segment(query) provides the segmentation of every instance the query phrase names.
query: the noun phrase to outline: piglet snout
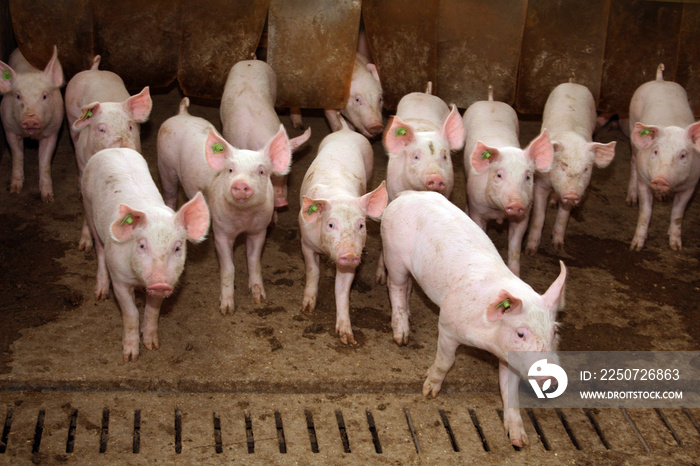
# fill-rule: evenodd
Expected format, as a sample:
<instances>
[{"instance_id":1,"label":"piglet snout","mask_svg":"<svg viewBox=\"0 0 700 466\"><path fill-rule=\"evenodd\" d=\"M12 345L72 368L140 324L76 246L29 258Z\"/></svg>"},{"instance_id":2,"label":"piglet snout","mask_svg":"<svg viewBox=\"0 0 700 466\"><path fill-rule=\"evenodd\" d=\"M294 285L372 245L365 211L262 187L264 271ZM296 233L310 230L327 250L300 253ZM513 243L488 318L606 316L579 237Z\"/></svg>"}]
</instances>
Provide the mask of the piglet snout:
<instances>
[{"instance_id":1,"label":"piglet snout","mask_svg":"<svg viewBox=\"0 0 700 466\"><path fill-rule=\"evenodd\" d=\"M24 130L37 130L41 128L41 122L35 118L31 117L28 117L22 121L21 126Z\"/></svg>"},{"instance_id":2,"label":"piglet snout","mask_svg":"<svg viewBox=\"0 0 700 466\"><path fill-rule=\"evenodd\" d=\"M578 195L574 193L569 193L571 194L567 194L562 197L562 202L565 204L569 204L575 206L579 204L581 199Z\"/></svg>"},{"instance_id":3,"label":"piglet snout","mask_svg":"<svg viewBox=\"0 0 700 466\"><path fill-rule=\"evenodd\" d=\"M162 282L158 282L148 286L146 290L150 295L163 297L167 297L171 295L173 291L172 287L166 283Z\"/></svg>"},{"instance_id":4,"label":"piglet snout","mask_svg":"<svg viewBox=\"0 0 700 466\"><path fill-rule=\"evenodd\" d=\"M442 192L446 189L446 184L444 178L438 175L430 175L425 182L426 188L431 191Z\"/></svg>"},{"instance_id":5,"label":"piglet snout","mask_svg":"<svg viewBox=\"0 0 700 466\"><path fill-rule=\"evenodd\" d=\"M360 264L361 260L360 256L354 253L347 253L342 255L338 259L338 264L345 267L356 267Z\"/></svg>"},{"instance_id":6,"label":"piglet snout","mask_svg":"<svg viewBox=\"0 0 700 466\"><path fill-rule=\"evenodd\" d=\"M234 198L240 200L244 200L249 198L253 195L254 191L246 182L240 180L234 182L231 187L231 192Z\"/></svg>"},{"instance_id":7,"label":"piglet snout","mask_svg":"<svg viewBox=\"0 0 700 466\"><path fill-rule=\"evenodd\" d=\"M668 192L670 189L670 185L667 180L664 179L664 178L658 177L651 181L651 185L653 190L664 193Z\"/></svg>"},{"instance_id":8,"label":"piglet snout","mask_svg":"<svg viewBox=\"0 0 700 466\"><path fill-rule=\"evenodd\" d=\"M366 129L373 136L375 136L382 133L384 129L384 125L380 123L372 125Z\"/></svg>"},{"instance_id":9,"label":"piglet snout","mask_svg":"<svg viewBox=\"0 0 700 466\"><path fill-rule=\"evenodd\" d=\"M524 215L525 211L525 206L520 202L512 202L505 207L506 214L509 216L520 216Z\"/></svg>"}]
</instances>

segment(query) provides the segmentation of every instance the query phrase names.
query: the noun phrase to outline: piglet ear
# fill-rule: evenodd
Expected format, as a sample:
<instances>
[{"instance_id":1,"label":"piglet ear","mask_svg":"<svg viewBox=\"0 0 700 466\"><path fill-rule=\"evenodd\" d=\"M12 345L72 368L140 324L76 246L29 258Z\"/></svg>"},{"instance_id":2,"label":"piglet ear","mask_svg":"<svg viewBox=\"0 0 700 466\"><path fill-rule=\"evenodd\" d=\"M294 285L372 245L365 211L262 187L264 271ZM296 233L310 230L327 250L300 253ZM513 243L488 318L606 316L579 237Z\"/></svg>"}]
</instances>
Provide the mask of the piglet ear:
<instances>
[{"instance_id":1,"label":"piglet ear","mask_svg":"<svg viewBox=\"0 0 700 466\"><path fill-rule=\"evenodd\" d=\"M560 260L560 273L557 279L552 284L542 297L544 300L546 306L550 311L554 317L559 309L563 308L565 304L565 283L567 274L567 270L563 262Z\"/></svg>"},{"instance_id":2,"label":"piglet ear","mask_svg":"<svg viewBox=\"0 0 700 466\"><path fill-rule=\"evenodd\" d=\"M10 91L16 75L14 70L8 65L0 60L0 94L4 94Z\"/></svg>"},{"instance_id":3,"label":"piglet ear","mask_svg":"<svg viewBox=\"0 0 700 466\"><path fill-rule=\"evenodd\" d=\"M639 122L636 122L631 135L632 142L639 148L643 149L651 147L655 138L660 137L661 128L651 125L645 125Z\"/></svg>"},{"instance_id":4,"label":"piglet ear","mask_svg":"<svg viewBox=\"0 0 700 466\"><path fill-rule=\"evenodd\" d=\"M58 88L65 84L64 77L61 65L58 59L57 52L57 48L54 44L52 56L43 71L44 75L49 81L52 85Z\"/></svg>"},{"instance_id":5,"label":"piglet ear","mask_svg":"<svg viewBox=\"0 0 700 466\"><path fill-rule=\"evenodd\" d=\"M389 118L389 123L384 134L384 146L389 154L400 154L404 149L415 141L415 135L413 129L405 123L397 116L393 116Z\"/></svg>"},{"instance_id":6,"label":"piglet ear","mask_svg":"<svg viewBox=\"0 0 700 466\"><path fill-rule=\"evenodd\" d=\"M98 115L101 111L101 107L99 102L94 102L85 106L81 110L81 114L75 122L73 122L73 128L77 130L81 129L89 124L94 117Z\"/></svg>"},{"instance_id":7,"label":"piglet ear","mask_svg":"<svg viewBox=\"0 0 700 466\"><path fill-rule=\"evenodd\" d=\"M367 69L375 80L379 82L380 80L378 73L378 71L376 65L372 63L368 63L366 66Z\"/></svg>"},{"instance_id":8,"label":"piglet ear","mask_svg":"<svg viewBox=\"0 0 700 466\"><path fill-rule=\"evenodd\" d=\"M320 217L323 211L329 207L327 201L320 199L313 199L303 195L302 200L302 204L301 211L302 217L307 223L311 224L317 221Z\"/></svg>"},{"instance_id":9,"label":"piglet ear","mask_svg":"<svg viewBox=\"0 0 700 466\"><path fill-rule=\"evenodd\" d=\"M291 164L292 148L284 127L281 123L277 133L264 149L265 156L272 162L272 171L278 175L285 175L290 172Z\"/></svg>"},{"instance_id":10,"label":"piglet ear","mask_svg":"<svg viewBox=\"0 0 700 466\"><path fill-rule=\"evenodd\" d=\"M451 110L445 121L441 130L441 135L447 139L451 150L459 150L464 146L465 138L465 131L463 121L456 106L454 104L451 106Z\"/></svg>"},{"instance_id":11,"label":"piglet ear","mask_svg":"<svg viewBox=\"0 0 700 466\"><path fill-rule=\"evenodd\" d=\"M696 151L700 152L700 121L690 125L687 129L688 138L691 140L694 147Z\"/></svg>"},{"instance_id":12,"label":"piglet ear","mask_svg":"<svg viewBox=\"0 0 700 466\"><path fill-rule=\"evenodd\" d=\"M141 123L145 122L148 120L152 107L152 101L150 94L149 87L147 86L138 94L132 96L122 103L124 109L136 122Z\"/></svg>"},{"instance_id":13,"label":"piglet ear","mask_svg":"<svg viewBox=\"0 0 700 466\"><path fill-rule=\"evenodd\" d=\"M382 183L373 191L364 195L360 199L360 205L369 217L377 221L380 219L383 212L386 207L388 200L388 194L386 188L386 181L382 181Z\"/></svg>"},{"instance_id":14,"label":"piglet ear","mask_svg":"<svg viewBox=\"0 0 700 466\"><path fill-rule=\"evenodd\" d=\"M489 304L486 313L486 317L489 322L494 322L503 318L506 313L510 315L516 315L522 313L522 302L520 299L516 298L506 290L501 290L494 301Z\"/></svg>"},{"instance_id":15,"label":"piglet ear","mask_svg":"<svg viewBox=\"0 0 700 466\"><path fill-rule=\"evenodd\" d=\"M615 155L616 142L614 141L606 144L600 143L589 143L588 149L594 153L594 162L597 168L604 168L608 166L612 161Z\"/></svg>"},{"instance_id":16,"label":"piglet ear","mask_svg":"<svg viewBox=\"0 0 700 466\"><path fill-rule=\"evenodd\" d=\"M529 144L524 151L527 157L534 161L536 170L542 172L548 172L551 168L553 160L554 151L546 129L543 129L541 133L533 140Z\"/></svg>"},{"instance_id":17,"label":"piglet ear","mask_svg":"<svg viewBox=\"0 0 700 466\"><path fill-rule=\"evenodd\" d=\"M479 140L471 156L470 161L472 166L477 173L481 173L489 167L491 163L499 159L500 154L499 149L487 146Z\"/></svg>"},{"instance_id":18,"label":"piglet ear","mask_svg":"<svg viewBox=\"0 0 700 466\"><path fill-rule=\"evenodd\" d=\"M304 132L302 135L296 137L289 140L291 149L291 151L294 151L303 144L310 138L311 132L311 127L308 127Z\"/></svg>"},{"instance_id":19,"label":"piglet ear","mask_svg":"<svg viewBox=\"0 0 700 466\"><path fill-rule=\"evenodd\" d=\"M218 171L223 169L225 161L230 152L230 145L225 141L223 137L219 135L213 127L212 127L207 138L205 145L205 153L206 159L210 167L215 170Z\"/></svg>"},{"instance_id":20,"label":"piglet ear","mask_svg":"<svg viewBox=\"0 0 700 466\"><path fill-rule=\"evenodd\" d=\"M146 213L133 209L125 204L120 204L117 218L113 223L111 227L112 238L118 242L122 242L131 238L136 227L141 226L145 226L147 223Z\"/></svg>"},{"instance_id":21,"label":"piglet ear","mask_svg":"<svg viewBox=\"0 0 700 466\"><path fill-rule=\"evenodd\" d=\"M204 197L200 191L196 195L179 209L176 215L176 223L183 225L187 232L187 238L195 242L200 242L205 238L210 224L210 213Z\"/></svg>"}]
</instances>

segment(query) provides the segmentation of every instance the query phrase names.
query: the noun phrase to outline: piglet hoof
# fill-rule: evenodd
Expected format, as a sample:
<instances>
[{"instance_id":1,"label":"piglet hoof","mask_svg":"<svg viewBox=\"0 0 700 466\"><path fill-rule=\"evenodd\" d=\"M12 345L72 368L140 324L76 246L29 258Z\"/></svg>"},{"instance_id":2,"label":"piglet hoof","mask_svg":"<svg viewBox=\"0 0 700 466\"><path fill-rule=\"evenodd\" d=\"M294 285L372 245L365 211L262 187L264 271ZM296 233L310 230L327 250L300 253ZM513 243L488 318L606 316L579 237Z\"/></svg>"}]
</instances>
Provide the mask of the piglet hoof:
<instances>
[{"instance_id":1,"label":"piglet hoof","mask_svg":"<svg viewBox=\"0 0 700 466\"><path fill-rule=\"evenodd\" d=\"M376 272L375 277L375 282L380 285L385 285L387 280L387 278L386 269L382 267L379 267Z\"/></svg>"},{"instance_id":2,"label":"piglet hoof","mask_svg":"<svg viewBox=\"0 0 700 466\"><path fill-rule=\"evenodd\" d=\"M526 246L525 252L527 255L534 256L537 254L537 247Z\"/></svg>"},{"instance_id":3,"label":"piglet hoof","mask_svg":"<svg viewBox=\"0 0 700 466\"><path fill-rule=\"evenodd\" d=\"M437 383L431 382L430 377L428 377L424 383L422 391L423 396L430 396L434 398L437 396L440 391L441 387L441 383Z\"/></svg>"},{"instance_id":4,"label":"piglet hoof","mask_svg":"<svg viewBox=\"0 0 700 466\"><path fill-rule=\"evenodd\" d=\"M157 330L155 331L144 331L143 336L143 341L144 345L148 350L159 349L160 345L158 337Z\"/></svg>"},{"instance_id":5,"label":"piglet hoof","mask_svg":"<svg viewBox=\"0 0 700 466\"><path fill-rule=\"evenodd\" d=\"M564 249L563 242L555 241L553 241L553 247L555 251L559 254L563 254L564 253Z\"/></svg>"},{"instance_id":6,"label":"piglet hoof","mask_svg":"<svg viewBox=\"0 0 700 466\"><path fill-rule=\"evenodd\" d=\"M78 250L81 251L89 252L92 248L93 247L93 243L91 239L90 240L84 239L86 238L81 238L81 239L78 246Z\"/></svg>"},{"instance_id":7,"label":"piglet hoof","mask_svg":"<svg viewBox=\"0 0 700 466\"><path fill-rule=\"evenodd\" d=\"M315 310L315 298L304 297L304 300L302 306L302 313L306 313L310 314L314 312Z\"/></svg>"},{"instance_id":8,"label":"piglet hoof","mask_svg":"<svg viewBox=\"0 0 700 466\"><path fill-rule=\"evenodd\" d=\"M45 203L52 203L55 201L53 193L49 192L50 193L42 193L42 201Z\"/></svg>"},{"instance_id":9,"label":"piglet hoof","mask_svg":"<svg viewBox=\"0 0 700 466\"><path fill-rule=\"evenodd\" d=\"M134 362L138 360L139 354L138 342L134 344L132 343L126 344L125 342L123 349L123 357L125 363L130 361Z\"/></svg>"},{"instance_id":10,"label":"piglet hoof","mask_svg":"<svg viewBox=\"0 0 700 466\"><path fill-rule=\"evenodd\" d=\"M109 286L104 287L99 285L96 288L95 293L95 297L96 301L103 301L107 300L109 292Z\"/></svg>"},{"instance_id":11,"label":"piglet hoof","mask_svg":"<svg viewBox=\"0 0 700 466\"><path fill-rule=\"evenodd\" d=\"M264 289L261 284L256 284L252 286L252 291L255 303L258 305L263 301L267 301L266 295L265 294Z\"/></svg>"},{"instance_id":12,"label":"piglet hoof","mask_svg":"<svg viewBox=\"0 0 700 466\"><path fill-rule=\"evenodd\" d=\"M523 425L522 419L519 415L515 416L509 416L507 412L504 415L504 425L506 432L510 438L512 445L518 447L522 447L529 444L529 440Z\"/></svg>"},{"instance_id":13,"label":"piglet hoof","mask_svg":"<svg viewBox=\"0 0 700 466\"><path fill-rule=\"evenodd\" d=\"M633 251L641 251L643 248L645 242L645 238L640 238L635 236L630 246L630 250Z\"/></svg>"},{"instance_id":14,"label":"piglet hoof","mask_svg":"<svg viewBox=\"0 0 700 466\"><path fill-rule=\"evenodd\" d=\"M220 311L222 315L233 315L235 310L233 302L227 303L222 302L220 306Z\"/></svg>"},{"instance_id":15,"label":"piglet hoof","mask_svg":"<svg viewBox=\"0 0 700 466\"><path fill-rule=\"evenodd\" d=\"M336 333L339 334L340 341L345 345L350 344L354 345L357 344L354 338L354 336L350 325L348 321L348 323L339 323L336 327Z\"/></svg>"},{"instance_id":16,"label":"piglet hoof","mask_svg":"<svg viewBox=\"0 0 700 466\"><path fill-rule=\"evenodd\" d=\"M638 201L636 195L628 194L626 198L626 204L628 207L632 207L636 205Z\"/></svg>"},{"instance_id":17,"label":"piglet hoof","mask_svg":"<svg viewBox=\"0 0 700 466\"><path fill-rule=\"evenodd\" d=\"M409 337L408 333L402 333L398 335L395 334L393 338L395 342L396 342L398 346L404 346L408 345Z\"/></svg>"},{"instance_id":18,"label":"piglet hoof","mask_svg":"<svg viewBox=\"0 0 700 466\"><path fill-rule=\"evenodd\" d=\"M356 345L357 343L352 333L348 334L346 333L340 333L340 340L343 344L348 345L348 344L352 345Z\"/></svg>"},{"instance_id":19,"label":"piglet hoof","mask_svg":"<svg viewBox=\"0 0 700 466\"><path fill-rule=\"evenodd\" d=\"M669 240L669 244L672 250L677 251L681 251L682 249L682 242L680 237L677 237L671 236Z\"/></svg>"}]
</instances>

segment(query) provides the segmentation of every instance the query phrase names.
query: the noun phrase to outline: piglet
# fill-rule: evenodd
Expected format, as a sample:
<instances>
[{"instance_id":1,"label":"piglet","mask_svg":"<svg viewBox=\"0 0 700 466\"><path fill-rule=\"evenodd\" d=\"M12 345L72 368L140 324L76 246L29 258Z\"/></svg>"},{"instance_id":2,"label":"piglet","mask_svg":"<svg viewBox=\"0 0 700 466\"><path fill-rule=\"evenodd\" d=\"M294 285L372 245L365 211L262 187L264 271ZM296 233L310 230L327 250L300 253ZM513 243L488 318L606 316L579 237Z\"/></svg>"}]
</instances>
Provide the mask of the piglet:
<instances>
[{"instance_id":1,"label":"piglet","mask_svg":"<svg viewBox=\"0 0 700 466\"><path fill-rule=\"evenodd\" d=\"M382 119L383 93L376 66L368 60L366 56L358 52L355 59L351 80L349 97L344 107L340 111L340 116L336 109L327 109L323 112L332 131L340 131L343 127L341 119L345 119L352 127L370 139L382 133L384 127ZM299 109L292 109L290 116L295 129L303 129L303 123Z\"/></svg>"},{"instance_id":2,"label":"piglet","mask_svg":"<svg viewBox=\"0 0 700 466\"><path fill-rule=\"evenodd\" d=\"M535 179L533 209L529 227L526 251L534 256L540 243L548 199L553 190L559 205L553 231L553 245L556 250L563 250L564 235L571 210L580 203L591 178L594 165L599 168L606 168L614 158L616 141L605 144L591 141L597 122L594 97L586 86L569 82L558 85L550 94L544 107L542 128L547 129L554 151L553 165L549 172L535 172Z\"/></svg>"},{"instance_id":3,"label":"piglet","mask_svg":"<svg viewBox=\"0 0 700 466\"><path fill-rule=\"evenodd\" d=\"M67 83L65 98L66 112L78 167L79 181L85 166L92 155L105 148L128 148L141 152L140 133L140 123L147 121L153 106L148 87L144 88L138 95L130 96L121 78L114 72L99 70L101 56L94 56L92 68L78 73ZM92 248L92 242L86 222L84 222L78 249L88 251Z\"/></svg>"},{"instance_id":4,"label":"piglet","mask_svg":"<svg viewBox=\"0 0 700 466\"><path fill-rule=\"evenodd\" d=\"M266 62L257 60L245 60L234 64L230 71L225 85L220 108L220 116L222 123L222 132L225 139L236 148L251 150L261 150L279 130L281 123L274 106L276 101L277 83L275 72ZM274 190L274 205L278 208L288 206L287 189L287 176L273 174L271 178ZM308 127L303 134L289 140L292 152L308 140L312 131Z\"/></svg>"},{"instance_id":5,"label":"piglet","mask_svg":"<svg viewBox=\"0 0 700 466\"><path fill-rule=\"evenodd\" d=\"M365 137L344 126L342 130L326 136L320 144L318 154L309 167L301 185L299 222L302 247L306 270L306 279L302 310L308 312L315 311L318 290L321 254L327 256L336 265L335 293L337 314L336 321L336 332L344 344L355 343L349 316L349 298L350 290L366 239L366 216L378 221L387 203L385 181L373 191L366 193L367 183L372 174L373 152L371 146Z\"/></svg>"},{"instance_id":6,"label":"piglet","mask_svg":"<svg viewBox=\"0 0 700 466\"><path fill-rule=\"evenodd\" d=\"M503 102L493 101L493 89L489 86L489 100L476 102L468 108L463 117L466 139L464 154L464 163L467 181L468 212L474 222L485 230L488 220L496 220L499 224L505 219L509 219L508 266L515 275L519 275L522 238L526 232L532 203L535 172L547 172L551 167L553 156L553 148L545 128L524 150L520 147L518 118L513 108Z\"/></svg>"},{"instance_id":7,"label":"piglet","mask_svg":"<svg viewBox=\"0 0 700 466\"><path fill-rule=\"evenodd\" d=\"M660 64L657 69L656 80L642 84L634 93L630 103L631 173L627 197L628 206L634 205L639 199L639 213L637 225L630 249L639 251L644 247L652 212L653 198L663 201L673 196L670 227L668 231L670 247L674 250L682 250L681 229L684 212L700 177L700 122L695 122L688 101L687 93L679 84L663 80L664 65Z\"/></svg>"},{"instance_id":8,"label":"piglet","mask_svg":"<svg viewBox=\"0 0 700 466\"><path fill-rule=\"evenodd\" d=\"M205 238L210 222L209 210L201 193L197 194L177 212L166 206L151 177L147 163L139 153L131 149L104 149L92 156L85 167L82 180L83 201L89 227L95 239L98 266L95 296L99 301L107 298L111 278L113 290L122 312L123 328L123 359L136 361L139 355L139 312L134 301L134 289L144 287L147 293L145 309L141 328L144 346L148 349L159 348L160 344L157 332L159 312L163 299L171 295L183 270L186 256L186 239L199 243Z\"/></svg>"},{"instance_id":9,"label":"piglet","mask_svg":"<svg viewBox=\"0 0 700 466\"><path fill-rule=\"evenodd\" d=\"M249 287L257 304L266 298L262 277L261 256L266 236L266 232L274 211L273 189L270 174L284 175L288 172L291 159L291 147L284 127L280 125L277 132L262 149L255 151L238 149L229 144L206 119L192 116L188 113L189 99L184 97L180 106L179 114L166 120L160 128L157 139L158 165L166 204L174 207L177 201L177 188L179 179L187 196L191 198L199 191L204 192L211 210L212 226L220 269L221 288L220 311L225 314L234 312L234 281L233 244L238 234L246 234L246 250L249 278Z\"/></svg>"},{"instance_id":10,"label":"piglet","mask_svg":"<svg viewBox=\"0 0 700 466\"><path fill-rule=\"evenodd\" d=\"M60 88L64 83L63 71L57 55L57 49L54 45L52 55L43 71L37 69L27 62L18 48L10 55L9 64L0 61L0 94L4 95L0 107L0 115L12 156L12 171L10 189L11 194L21 192L24 182L24 138L28 137L39 141L38 157L39 167L39 186L43 202L54 202L51 174L51 162L58 138L58 134L63 122L64 109Z\"/></svg>"},{"instance_id":11,"label":"piglet","mask_svg":"<svg viewBox=\"0 0 700 466\"><path fill-rule=\"evenodd\" d=\"M389 204L382 217L381 229L384 257L388 272L388 288L392 311L392 324L394 339L399 345L406 345L409 337L410 296L412 277L432 301L440 307L438 346L435 361L429 370L423 388L423 395L437 396L447 373L455 362L455 351L460 344L482 348L499 358L499 379L504 408L504 425L513 445L520 446L528 443L517 401L511 405L508 393L517 393L519 378L528 376L528 367L538 359L521 358L517 364L509 365L508 351L552 351L556 349L556 313L564 304L566 269L562 262L560 275L543 295L537 293L508 269L488 236L462 211L438 193L405 191Z\"/></svg>"},{"instance_id":12,"label":"piglet","mask_svg":"<svg viewBox=\"0 0 700 466\"><path fill-rule=\"evenodd\" d=\"M387 190L390 202L403 190L426 190L438 192L449 198L454 185L454 176L451 152L463 148L465 136L462 119L455 105L448 107L446 103L438 97L431 95L432 84L429 83L425 93L416 92L405 95L399 102L396 115L391 117L383 138L384 146L388 155L387 176ZM384 284L386 280L386 272L381 253L374 281Z\"/></svg>"}]
</instances>

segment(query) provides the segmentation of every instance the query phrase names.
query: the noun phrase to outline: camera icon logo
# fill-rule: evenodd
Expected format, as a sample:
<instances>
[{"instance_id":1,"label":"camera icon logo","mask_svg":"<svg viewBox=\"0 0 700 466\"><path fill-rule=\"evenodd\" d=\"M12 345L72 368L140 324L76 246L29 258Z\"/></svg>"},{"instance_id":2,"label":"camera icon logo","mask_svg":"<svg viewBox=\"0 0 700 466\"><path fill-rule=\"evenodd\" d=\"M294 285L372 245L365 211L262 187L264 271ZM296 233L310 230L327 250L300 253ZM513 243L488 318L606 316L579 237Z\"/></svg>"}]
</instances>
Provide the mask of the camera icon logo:
<instances>
[{"instance_id":1,"label":"camera icon logo","mask_svg":"<svg viewBox=\"0 0 700 466\"><path fill-rule=\"evenodd\" d=\"M528 380L538 398L556 398L563 394L568 384L568 377L565 371L559 365L547 362L547 359L541 359L532 364L528 371ZM548 391L552 386L553 378L557 383L557 389L550 393ZM537 380L543 380L541 389Z\"/></svg>"}]
</instances>

